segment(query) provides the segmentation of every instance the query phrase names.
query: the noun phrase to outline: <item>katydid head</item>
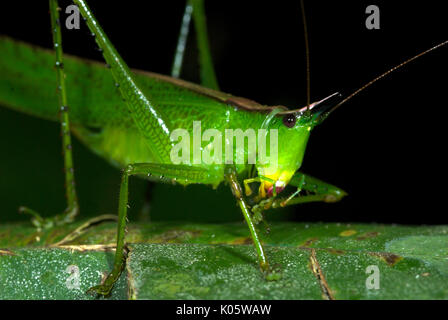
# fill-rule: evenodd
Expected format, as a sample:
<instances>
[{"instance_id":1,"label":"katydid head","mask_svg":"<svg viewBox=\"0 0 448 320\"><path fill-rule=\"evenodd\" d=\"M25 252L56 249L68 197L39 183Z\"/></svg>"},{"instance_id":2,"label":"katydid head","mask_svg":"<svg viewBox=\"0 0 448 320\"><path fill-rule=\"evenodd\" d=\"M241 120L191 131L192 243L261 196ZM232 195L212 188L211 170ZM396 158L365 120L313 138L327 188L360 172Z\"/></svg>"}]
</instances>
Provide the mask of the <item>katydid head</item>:
<instances>
[{"instance_id":1,"label":"katydid head","mask_svg":"<svg viewBox=\"0 0 448 320\"><path fill-rule=\"evenodd\" d=\"M272 196L275 193L281 192L287 185L295 173L301 166L311 130L325 119L328 114L328 109L334 105L335 98L340 99L340 93L336 93L326 98L300 109L288 111L274 111L269 114L263 124L263 128L269 130L269 148L270 153L268 161L257 163L257 171L262 180L260 190L262 195Z\"/></svg>"},{"instance_id":2,"label":"katydid head","mask_svg":"<svg viewBox=\"0 0 448 320\"><path fill-rule=\"evenodd\" d=\"M278 133L278 138L277 149L271 148L270 152L277 151L277 157L272 158L266 163L257 163L257 170L262 182L260 188L261 194L271 196L282 191L290 181L294 174L301 166L310 132L316 126L326 119L328 115L352 98L386 76L428 53L448 44L447 40L408 59L378 76L361 87L346 97L338 103L334 103L335 98L339 99L341 95L336 93L320 101L308 105L300 109L288 111L283 111L280 109L275 109L268 115L263 123L262 128L277 129ZM308 101L309 99L309 76L308 78Z\"/></svg>"}]
</instances>

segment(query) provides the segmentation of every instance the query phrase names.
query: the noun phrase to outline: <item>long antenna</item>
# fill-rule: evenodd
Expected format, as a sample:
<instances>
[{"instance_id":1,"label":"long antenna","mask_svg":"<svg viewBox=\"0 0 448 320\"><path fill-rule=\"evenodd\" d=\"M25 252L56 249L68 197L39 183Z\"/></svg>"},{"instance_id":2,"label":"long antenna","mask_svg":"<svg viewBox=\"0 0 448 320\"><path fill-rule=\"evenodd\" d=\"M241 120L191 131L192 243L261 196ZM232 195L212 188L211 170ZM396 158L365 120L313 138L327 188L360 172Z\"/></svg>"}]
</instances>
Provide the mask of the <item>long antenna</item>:
<instances>
[{"instance_id":1,"label":"long antenna","mask_svg":"<svg viewBox=\"0 0 448 320\"><path fill-rule=\"evenodd\" d=\"M329 111L327 114L332 112L349 100L370 86L374 83L381 79L400 68L422 56L443 46L448 44L448 40L445 41L414 56L390 69L377 77L370 81L348 96L335 106L331 109Z\"/></svg>"},{"instance_id":2,"label":"long antenna","mask_svg":"<svg viewBox=\"0 0 448 320\"><path fill-rule=\"evenodd\" d=\"M306 95L307 93L307 107L310 105L311 101L311 91L310 84L311 86L310 75L310 57L309 50L308 33L306 17L305 11L304 2L303 0L300 1L301 8L302 18L304 30L305 45L306 55L306 74L307 90Z\"/></svg>"}]
</instances>

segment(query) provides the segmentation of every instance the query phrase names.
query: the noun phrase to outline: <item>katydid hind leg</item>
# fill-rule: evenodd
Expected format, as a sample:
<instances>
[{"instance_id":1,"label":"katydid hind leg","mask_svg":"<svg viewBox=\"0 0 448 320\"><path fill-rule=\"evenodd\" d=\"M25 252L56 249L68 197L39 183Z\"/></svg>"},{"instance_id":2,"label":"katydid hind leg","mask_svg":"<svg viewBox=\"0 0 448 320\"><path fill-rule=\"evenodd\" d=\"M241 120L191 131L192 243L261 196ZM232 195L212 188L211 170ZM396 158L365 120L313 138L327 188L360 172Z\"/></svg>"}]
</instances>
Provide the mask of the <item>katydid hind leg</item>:
<instances>
[{"instance_id":1,"label":"katydid hind leg","mask_svg":"<svg viewBox=\"0 0 448 320\"><path fill-rule=\"evenodd\" d=\"M96 19L85 0L74 0L73 2L77 5L90 31L94 36L106 62L110 66L110 70L123 99L124 100L141 135L147 142L148 147L156 158L156 162L161 163L171 163L170 158L171 145L170 134L170 127L168 119L164 113L154 101L148 92L142 91L133 74L127 65L112 44Z\"/></svg>"},{"instance_id":2,"label":"katydid hind leg","mask_svg":"<svg viewBox=\"0 0 448 320\"><path fill-rule=\"evenodd\" d=\"M195 33L196 31L197 46L199 53L199 61L201 85L212 89L219 90L219 87L215 72L211 55L207 29L204 2L203 0L187 0L179 34L175 55L172 68L171 75L176 78L180 77L186 44L190 26L191 18L193 15Z\"/></svg>"},{"instance_id":3,"label":"katydid hind leg","mask_svg":"<svg viewBox=\"0 0 448 320\"><path fill-rule=\"evenodd\" d=\"M204 4L204 0L190 0L193 6L193 16L197 39L197 43L199 54L200 73L201 79L201 85L212 89L219 90L219 87L215 72L211 55L207 29L206 22L205 8Z\"/></svg>"},{"instance_id":4,"label":"katydid hind leg","mask_svg":"<svg viewBox=\"0 0 448 320\"><path fill-rule=\"evenodd\" d=\"M72 155L72 148L70 128L69 113L65 81L65 75L63 67L63 56L61 31L59 19L58 4L58 0L49 0L50 9L51 23L51 28L53 36L53 45L55 49L56 60L55 64L57 71L57 93L60 110L60 116L62 143L64 161L65 183L67 206L66 210L62 213L50 218L42 218L38 212L26 207L20 207L19 212L31 215L33 216L32 221L37 228L50 228L54 226L72 222L79 211L79 207L78 202L75 184L74 169Z\"/></svg>"},{"instance_id":5,"label":"katydid hind leg","mask_svg":"<svg viewBox=\"0 0 448 320\"><path fill-rule=\"evenodd\" d=\"M191 19L193 8L192 0L187 0L184 13L182 20L180 29L174 58L171 73L171 77L179 78L181 73L186 45L188 37L190 26Z\"/></svg>"}]
</instances>

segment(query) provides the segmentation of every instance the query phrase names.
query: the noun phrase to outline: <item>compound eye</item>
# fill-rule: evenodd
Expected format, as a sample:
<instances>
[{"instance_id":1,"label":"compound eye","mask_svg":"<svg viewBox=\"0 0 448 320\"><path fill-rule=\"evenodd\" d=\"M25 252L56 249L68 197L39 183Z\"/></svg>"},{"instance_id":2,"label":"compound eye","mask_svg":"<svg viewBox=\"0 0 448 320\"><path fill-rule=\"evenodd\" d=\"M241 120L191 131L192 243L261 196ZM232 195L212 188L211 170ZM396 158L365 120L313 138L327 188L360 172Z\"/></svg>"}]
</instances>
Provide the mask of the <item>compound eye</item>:
<instances>
[{"instance_id":1,"label":"compound eye","mask_svg":"<svg viewBox=\"0 0 448 320\"><path fill-rule=\"evenodd\" d=\"M283 118L283 123L286 127L290 128L294 127L294 126L296 122L296 116L293 114L285 114Z\"/></svg>"}]
</instances>

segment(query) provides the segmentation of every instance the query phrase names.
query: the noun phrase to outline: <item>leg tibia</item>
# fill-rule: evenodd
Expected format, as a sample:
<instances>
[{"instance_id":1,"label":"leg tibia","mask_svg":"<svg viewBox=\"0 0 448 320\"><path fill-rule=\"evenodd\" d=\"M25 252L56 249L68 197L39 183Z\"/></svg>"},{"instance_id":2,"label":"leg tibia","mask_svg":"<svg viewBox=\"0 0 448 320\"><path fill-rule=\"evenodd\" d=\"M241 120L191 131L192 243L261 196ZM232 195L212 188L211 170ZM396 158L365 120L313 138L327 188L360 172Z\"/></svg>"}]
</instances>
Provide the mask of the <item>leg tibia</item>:
<instances>
[{"instance_id":1,"label":"leg tibia","mask_svg":"<svg viewBox=\"0 0 448 320\"><path fill-rule=\"evenodd\" d=\"M65 79L65 74L63 68L63 62L62 39L59 19L58 4L58 0L50 0L50 8L51 24L56 60L55 65L57 69L57 93L60 110L61 133L62 139L62 144L64 160L65 184L67 203L67 208L63 213L50 218L44 219L35 211L26 207L20 207L19 212L28 214L33 216L32 222L38 228L50 228L54 226L72 222L79 211L78 203L75 185L74 170L72 156L72 147L70 130L69 113L66 90Z\"/></svg>"},{"instance_id":2,"label":"leg tibia","mask_svg":"<svg viewBox=\"0 0 448 320\"><path fill-rule=\"evenodd\" d=\"M208 38L204 4L204 0L190 0L193 5L193 14L194 22L197 38L197 43L199 51L199 59L201 78L201 84L206 87L217 90L219 90L219 88L214 69L211 56Z\"/></svg>"}]
</instances>

